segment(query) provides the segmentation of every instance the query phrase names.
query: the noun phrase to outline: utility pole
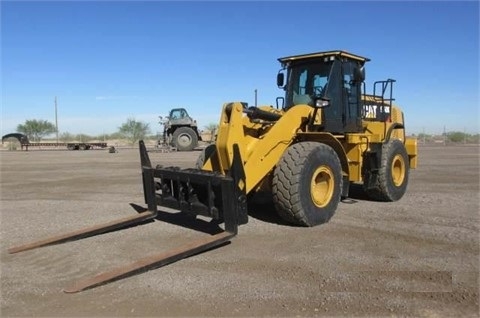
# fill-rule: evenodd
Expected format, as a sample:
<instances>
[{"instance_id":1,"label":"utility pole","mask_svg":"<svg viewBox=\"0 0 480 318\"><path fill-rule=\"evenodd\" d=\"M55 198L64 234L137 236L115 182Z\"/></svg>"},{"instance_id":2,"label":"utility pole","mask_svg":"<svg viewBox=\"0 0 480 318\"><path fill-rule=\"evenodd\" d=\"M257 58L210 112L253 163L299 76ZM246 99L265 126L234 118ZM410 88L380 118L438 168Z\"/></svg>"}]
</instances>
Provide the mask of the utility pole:
<instances>
[{"instance_id":1,"label":"utility pole","mask_svg":"<svg viewBox=\"0 0 480 318\"><path fill-rule=\"evenodd\" d=\"M447 138L446 133L446 126L444 126L443 135L443 139L444 147L446 144L446 136Z\"/></svg>"},{"instance_id":2,"label":"utility pole","mask_svg":"<svg viewBox=\"0 0 480 318\"><path fill-rule=\"evenodd\" d=\"M58 129L58 125L57 108L57 98L55 95L55 118L56 134L56 138L57 146L59 142Z\"/></svg>"},{"instance_id":3,"label":"utility pole","mask_svg":"<svg viewBox=\"0 0 480 318\"><path fill-rule=\"evenodd\" d=\"M254 90L255 96L255 107L257 107L257 89Z\"/></svg>"}]
</instances>

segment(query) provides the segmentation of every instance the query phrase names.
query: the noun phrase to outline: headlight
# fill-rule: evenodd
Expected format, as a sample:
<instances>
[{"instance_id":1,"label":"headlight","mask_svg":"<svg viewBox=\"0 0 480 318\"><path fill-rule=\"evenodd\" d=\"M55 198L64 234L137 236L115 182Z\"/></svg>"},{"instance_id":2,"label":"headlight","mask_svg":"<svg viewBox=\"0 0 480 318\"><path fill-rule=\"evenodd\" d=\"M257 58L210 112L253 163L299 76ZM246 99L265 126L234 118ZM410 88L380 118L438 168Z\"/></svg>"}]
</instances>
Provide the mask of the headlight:
<instances>
[{"instance_id":1,"label":"headlight","mask_svg":"<svg viewBox=\"0 0 480 318\"><path fill-rule=\"evenodd\" d=\"M315 100L315 107L322 108L329 106L329 100L324 99L320 98Z\"/></svg>"}]
</instances>

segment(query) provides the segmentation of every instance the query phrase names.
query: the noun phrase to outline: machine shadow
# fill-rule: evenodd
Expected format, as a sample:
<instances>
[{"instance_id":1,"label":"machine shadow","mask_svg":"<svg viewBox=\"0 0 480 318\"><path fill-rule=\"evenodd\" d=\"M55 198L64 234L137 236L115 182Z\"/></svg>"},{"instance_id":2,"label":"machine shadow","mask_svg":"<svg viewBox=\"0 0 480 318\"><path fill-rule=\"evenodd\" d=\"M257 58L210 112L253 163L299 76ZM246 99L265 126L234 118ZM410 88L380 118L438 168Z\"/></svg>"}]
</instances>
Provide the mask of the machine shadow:
<instances>
[{"instance_id":1,"label":"machine shadow","mask_svg":"<svg viewBox=\"0 0 480 318\"><path fill-rule=\"evenodd\" d=\"M148 220L128 227L131 227L152 222L155 220L161 221L200 232L213 235L218 234L224 230L220 227L221 221L214 220L208 221L180 212L176 213L167 212L159 210L157 217L152 220ZM299 227L299 225L292 224L285 221L279 217L275 209L271 196L264 194L258 195L249 197L248 204L248 213L249 217L268 223L284 226ZM142 213L148 210L144 207L130 202L131 207L138 213Z\"/></svg>"},{"instance_id":2,"label":"machine shadow","mask_svg":"<svg viewBox=\"0 0 480 318\"><path fill-rule=\"evenodd\" d=\"M362 184L351 184L349 190L349 197L343 202L348 203L356 203L354 202L349 202L353 200L366 201L375 201L368 197L363 188Z\"/></svg>"},{"instance_id":3,"label":"machine shadow","mask_svg":"<svg viewBox=\"0 0 480 318\"><path fill-rule=\"evenodd\" d=\"M295 227L301 227L300 225L292 224L285 221L279 217L275 209L271 194L261 193L263 194L256 194L249 197L248 204L248 212L249 216L261 221L284 226ZM360 201L364 201L377 202L367 196L361 184L351 184L349 190L349 197L341 200L341 203L346 204L354 204Z\"/></svg>"},{"instance_id":4,"label":"machine shadow","mask_svg":"<svg viewBox=\"0 0 480 318\"><path fill-rule=\"evenodd\" d=\"M218 234L224 230L219 226L222 222L215 220L207 221L194 216L179 212L174 213L159 210L157 217L118 229L111 231L116 231L149 223L156 220L212 235ZM248 197L248 216L263 222L291 227L301 227L300 225L292 224L285 221L280 217L276 211L271 194L263 193L257 193ZM349 197L342 200L341 203L346 204L354 204L360 201L375 201L367 196L361 184L350 184ZM144 207L130 202L130 206L138 213L142 213L148 210Z\"/></svg>"},{"instance_id":5,"label":"machine shadow","mask_svg":"<svg viewBox=\"0 0 480 318\"><path fill-rule=\"evenodd\" d=\"M285 226L294 227L301 227L298 225L292 224L285 221L279 216L274 206L273 200L271 194L265 193L257 193L249 196L248 201L248 215L254 218L263 222Z\"/></svg>"}]
</instances>

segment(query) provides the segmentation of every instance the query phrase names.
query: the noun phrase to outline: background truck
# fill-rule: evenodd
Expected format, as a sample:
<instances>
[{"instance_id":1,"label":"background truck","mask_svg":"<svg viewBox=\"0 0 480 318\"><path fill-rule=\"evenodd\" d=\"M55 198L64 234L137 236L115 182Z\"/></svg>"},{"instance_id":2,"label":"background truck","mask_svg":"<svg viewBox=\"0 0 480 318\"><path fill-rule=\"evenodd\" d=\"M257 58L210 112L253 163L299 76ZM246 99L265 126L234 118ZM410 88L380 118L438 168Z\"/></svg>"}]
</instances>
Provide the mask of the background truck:
<instances>
[{"instance_id":1,"label":"background truck","mask_svg":"<svg viewBox=\"0 0 480 318\"><path fill-rule=\"evenodd\" d=\"M159 144L167 145L175 147L179 151L190 151L198 146L198 141L202 140L198 130L196 120L189 116L185 108L175 108L170 110L169 115L164 119L160 116L160 122L164 127L163 136L162 140L159 140Z\"/></svg>"},{"instance_id":2,"label":"background truck","mask_svg":"<svg viewBox=\"0 0 480 318\"><path fill-rule=\"evenodd\" d=\"M10 138L14 138L18 140L20 144L22 150L24 149L28 151L28 147L65 147L69 150L88 150L98 148L102 149L107 147L107 142L72 142L68 143L46 142L39 142L31 143L26 135L18 133L12 133L2 136L2 144L6 140Z\"/></svg>"}]
</instances>

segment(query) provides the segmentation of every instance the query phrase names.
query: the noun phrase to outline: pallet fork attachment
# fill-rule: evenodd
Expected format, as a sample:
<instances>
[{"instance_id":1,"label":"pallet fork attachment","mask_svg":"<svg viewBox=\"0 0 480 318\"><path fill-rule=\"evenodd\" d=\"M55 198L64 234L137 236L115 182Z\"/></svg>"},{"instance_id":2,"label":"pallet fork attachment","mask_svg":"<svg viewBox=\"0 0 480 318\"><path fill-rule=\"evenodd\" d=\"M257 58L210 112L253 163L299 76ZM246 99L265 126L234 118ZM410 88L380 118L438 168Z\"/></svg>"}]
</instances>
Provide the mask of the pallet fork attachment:
<instances>
[{"instance_id":1,"label":"pallet fork attachment","mask_svg":"<svg viewBox=\"0 0 480 318\"><path fill-rule=\"evenodd\" d=\"M44 246L78 239L107 232L156 218L159 212L157 206L169 207L191 215L202 215L224 223L224 231L183 245L164 252L146 257L124 266L78 281L63 290L67 293L74 293L110 282L150 269L160 267L216 247L228 241L238 233L238 225L248 222L245 188L245 176L238 146L233 147L234 159L228 175L195 169L181 169L177 167L152 167L144 142L140 141L139 145L141 162L144 196L149 211L137 215L67 233L31 243L11 248L7 251L12 254Z\"/></svg>"}]
</instances>

